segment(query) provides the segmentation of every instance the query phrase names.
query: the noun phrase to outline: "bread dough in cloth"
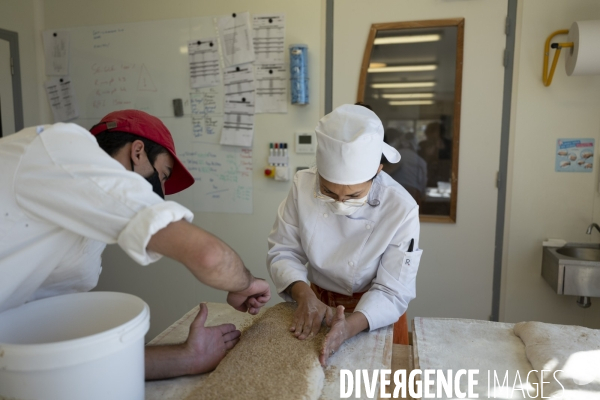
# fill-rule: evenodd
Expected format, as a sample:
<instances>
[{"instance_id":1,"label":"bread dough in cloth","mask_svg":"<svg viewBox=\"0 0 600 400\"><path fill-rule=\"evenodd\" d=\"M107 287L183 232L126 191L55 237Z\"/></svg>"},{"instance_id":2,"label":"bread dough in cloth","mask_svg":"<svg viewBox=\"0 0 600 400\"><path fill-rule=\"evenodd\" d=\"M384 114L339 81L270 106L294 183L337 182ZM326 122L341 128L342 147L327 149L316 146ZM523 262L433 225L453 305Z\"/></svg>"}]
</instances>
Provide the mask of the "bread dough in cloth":
<instances>
[{"instance_id":1,"label":"bread dough in cloth","mask_svg":"<svg viewBox=\"0 0 600 400\"><path fill-rule=\"evenodd\" d=\"M296 303L280 303L267 310L242 335L239 343L235 346L197 390L186 399L194 399L302 399L309 400L318 399L322 391L325 375L318 358L327 329L323 326L317 336L299 341L289 330L296 307Z\"/></svg>"},{"instance_id":2,"label":"bread dough in cloth","mask_svg":"<svg viewBox=\"0 0 600 400\"><path fill-rule=\"evenodd\" d=\"M600 330L596 330L582 327L551 324L536 322L523 322L515 324L514 331L516 335L520 337L525 345L527 357L538 375L538 379L541 383L541 370L545 370L543 397L548 398L559 399L600 400ZM556 380L554 374L558 370L562 370L556 374Z\"/></svg>"}]
</instances>

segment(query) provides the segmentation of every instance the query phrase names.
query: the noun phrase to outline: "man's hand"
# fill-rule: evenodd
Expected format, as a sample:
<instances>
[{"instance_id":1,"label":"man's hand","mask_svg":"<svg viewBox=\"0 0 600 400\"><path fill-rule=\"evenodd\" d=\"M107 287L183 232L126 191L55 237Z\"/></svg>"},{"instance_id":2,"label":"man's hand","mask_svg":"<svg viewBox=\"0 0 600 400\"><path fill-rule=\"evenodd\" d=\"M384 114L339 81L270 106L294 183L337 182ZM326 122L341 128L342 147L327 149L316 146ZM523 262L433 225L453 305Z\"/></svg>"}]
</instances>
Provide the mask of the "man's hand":
<instances>
[{"instance_id":1,"label":"man's hand","mask_svg":"<svg viewBox=\"0 0 600 400\"><path fill-rule=\"evenodd\" d=\"M225 356L227 351L234 347L238 342L241 334L233 324L227 324L211 327L204 327L208 314L208 309L205 303L201 303L199 312L191 325L188 338L184 345L191 356L192 363L189 375L204 373L213 370Z\"/></svg>"},{"instance_id":2,"label":"man's hand","mask_svg":"<svg viewBox=\"0 0 600 400\"><path fill-rule=\"evenodd\" d=\"M225 324L213 327L204 327L209 312L206 304L200 304L200 310L190 326L188 338L185 343L173 345L145 346L145 380L163 379L186 375L191 375L209 372L216 367L230 349L236 345L241 334L233 324Z\"/></svg>"},{"instance_id":3,"label":"man's hand","mask_svg":"<svg viewBox=\"0 0 600 400\"><path fill-rule=\"evenodd\" d=\"M330 326L333 318L333 310L318 299L310 287L304 282L297 282L293 284L291 291L292 296L298 305L294 315L293 321L290 329L298 339L302 340L315 335L319 332L323 319Z\"/></svg>"},{"instance_id":4,"label":"man's hand","mask_svg":"<svg viewBox=\"0 0 600 400\"><path fill-rule=\"evenodd\" d=\"M328 358L336 352L345 340L349 339L351 329L345 316L344 311L344 307L340 305L336 308L336 313L333 319L330 330L325 338L319 359L322 366L325 366Z\"/></svg>"},{"instance_id":5,"label":"man's hand","mask_svg":"<svg viewBox=\"0 0 600 400\"><path fill-rule=\"evenodd\" d=\"M258 314L261 308L269 301L271 297L269 284L264 279L253 278L252 282L246 290L239 292L229 292L227 298L227 303L237 310L243 312L247 312L253 315Z\"/></svg>"}]
</instances>

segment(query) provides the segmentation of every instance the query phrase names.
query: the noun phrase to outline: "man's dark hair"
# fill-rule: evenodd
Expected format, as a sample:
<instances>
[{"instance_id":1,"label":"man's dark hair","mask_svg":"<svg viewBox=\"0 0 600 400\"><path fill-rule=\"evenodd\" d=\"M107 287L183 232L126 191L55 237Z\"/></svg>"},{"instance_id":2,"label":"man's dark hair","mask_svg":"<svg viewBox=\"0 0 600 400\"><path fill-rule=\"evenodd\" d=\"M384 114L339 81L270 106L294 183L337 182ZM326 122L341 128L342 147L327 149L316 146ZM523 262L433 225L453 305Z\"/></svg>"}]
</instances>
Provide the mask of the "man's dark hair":
<instances>
[{"instance_id":1,"label":"man's dark hair","mask_svg":"<svg viewBox=\"0 0 600 400\"><path fill-rule=\"evenodd\" d=\"M164 147L152 141L140 136L130 133L115 131L105 131L96 135L97 142L101 148L111 156L113 156L122 148L127 144L139 140L143 142L145 151L150 162L153 166L158 155L169 152Z\"/></svg>"}]
</instances>

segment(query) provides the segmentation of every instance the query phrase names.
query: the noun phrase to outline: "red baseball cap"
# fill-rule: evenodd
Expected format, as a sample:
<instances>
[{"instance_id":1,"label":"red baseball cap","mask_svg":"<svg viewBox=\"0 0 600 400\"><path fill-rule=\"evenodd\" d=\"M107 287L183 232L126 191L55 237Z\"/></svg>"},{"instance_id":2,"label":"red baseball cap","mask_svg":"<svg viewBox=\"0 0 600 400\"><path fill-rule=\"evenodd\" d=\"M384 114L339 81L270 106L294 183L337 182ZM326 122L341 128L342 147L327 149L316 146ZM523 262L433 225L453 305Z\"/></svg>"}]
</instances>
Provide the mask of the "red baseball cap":
<instances>
[{"instance_id":1,"label":"red baseball cap","mask_svg":"<svg viewBox=\"0 0 600 400\"><path fill-rule=\"evenodd\" d=\"M142 111L129 109L117 111L108 114L97 124L89 130L94 136L106 131L114 131L130 133L150 140L162 146L170 153L174 160L172 174L165 184L165 194L168 195L180 192L193 184L195 180L191 174L177 157L172 136L164 124L157 118Z\"/></svg>"}]
</instances>

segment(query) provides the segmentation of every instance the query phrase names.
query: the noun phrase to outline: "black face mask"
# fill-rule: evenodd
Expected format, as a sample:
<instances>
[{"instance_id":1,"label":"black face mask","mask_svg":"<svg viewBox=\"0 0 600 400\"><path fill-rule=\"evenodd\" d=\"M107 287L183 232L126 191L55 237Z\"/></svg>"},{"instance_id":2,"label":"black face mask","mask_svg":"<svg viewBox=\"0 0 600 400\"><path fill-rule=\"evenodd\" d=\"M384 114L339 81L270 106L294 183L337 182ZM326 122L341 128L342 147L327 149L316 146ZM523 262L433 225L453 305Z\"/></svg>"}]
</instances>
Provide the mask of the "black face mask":
<instances>
[{"instance_id":1,"label":"black face mask","mask_svg":"<svg viewBox=\"0 0 600 400\"><path fill-rule=\"evenodd\" d=\"M149 177L145 177L145 178L152 186L154 192L162 198L164 199L165 197L162 187L159 174L155 168L152 169L154 169L154 173ZM134 167L133 160L131 160L132 171L134 171Z\"/></svg>"},{"instance_id":2,"label":"black face mask","mask_svg":"<svg viewBox=\"0 0 600 400\"><path fill-rule=\"evenodd\" d=\"M163 198L164 200L165 196L163 192L161 183L159 175L159 173L154 168L154 173L149 177L144 179L146 179L152 186L154 192L162 198Z\"/></svg>"}]
</instances>

